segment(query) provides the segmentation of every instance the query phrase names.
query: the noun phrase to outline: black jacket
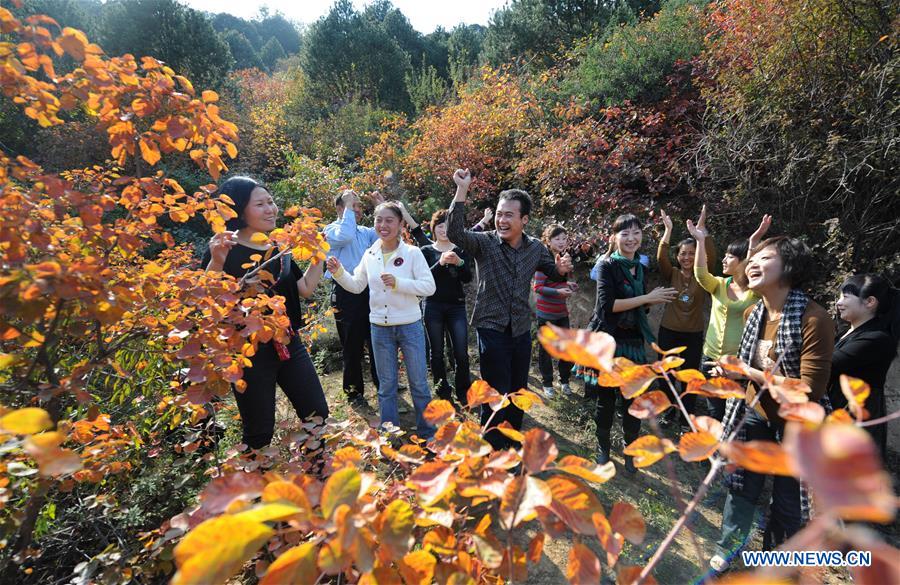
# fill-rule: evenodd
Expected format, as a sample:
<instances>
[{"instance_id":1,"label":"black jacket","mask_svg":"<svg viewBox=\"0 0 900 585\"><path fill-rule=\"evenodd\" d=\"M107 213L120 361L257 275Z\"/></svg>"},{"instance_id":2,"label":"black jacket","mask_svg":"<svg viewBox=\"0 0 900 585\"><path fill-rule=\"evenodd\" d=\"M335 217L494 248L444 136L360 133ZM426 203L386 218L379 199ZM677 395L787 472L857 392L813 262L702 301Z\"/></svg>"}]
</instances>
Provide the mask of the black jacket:
<instances>
[{"instance_id":1,"label":"black jacket","mask_svg":"<svg viewBox=\"0 0 900 585\"><path fill-rule=\"evenodd\" d=\"M594 312L589 326L592 331L603 331L621 339L642 338L636 312L647 309L641 307L623 312L613 312L613 306L616 299L634 298L626 289L628 280L623 268L612 260L607 258L601 261L598 265L597 291ZM646 289L646 270L644 276Z\"/></svg>"},{"instance_id":2,"label":"black jacket","mask_svg":"<svg viewBox=\"0 0 900 585\"><path fill-rule=\"evenodd\" d=\"M871 418L885 415L884 388L886 376L897 349L897 343L883 328L879 319L872 319L849 334L836 341L832 361L831 375L829 385L829 397L835 409L845 407L847 402L841 390L839 380L841 373L861 379L870 385L871 393L865 404Z\"/></svg>"}]
</instances>

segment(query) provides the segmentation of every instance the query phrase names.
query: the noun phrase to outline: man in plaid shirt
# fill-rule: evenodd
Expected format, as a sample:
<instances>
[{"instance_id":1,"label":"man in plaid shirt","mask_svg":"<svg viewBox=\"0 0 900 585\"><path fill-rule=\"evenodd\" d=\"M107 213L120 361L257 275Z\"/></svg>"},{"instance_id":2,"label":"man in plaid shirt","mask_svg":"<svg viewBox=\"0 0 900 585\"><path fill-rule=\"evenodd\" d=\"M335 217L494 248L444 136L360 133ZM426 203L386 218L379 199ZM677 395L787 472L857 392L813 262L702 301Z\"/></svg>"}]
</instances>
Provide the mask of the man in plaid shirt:
<instances>
[{"instance_id":1,"label":"man in plaid shirt","mask_svg":"<svg viewBox=\"0 0 900 585\"><path fill-rule=\"evenodd\" d=\"M466 195L473 179L468 170L457 169L453 177L458 189L449 210L447 233L448 239L474 257L478 278L478 285L471 325L477 329L481 376L492 387L504 395L527 387L531 358L531 310L529 304L531 282L536 271L542 271L550 280L561 281L573 268L568 254L554 258L540 241L525 234L532 203L527 192L515 188L501 192L495 215L495 231L477 232L465 229ZM516 430L521 428L524 412L511 404L495 414L491 428L507 420ZM485 436L495 449L518 448L518 444L494 429ZM487 404L482 407L482 425L493 414Z\"/></svg>"}]
</instances>

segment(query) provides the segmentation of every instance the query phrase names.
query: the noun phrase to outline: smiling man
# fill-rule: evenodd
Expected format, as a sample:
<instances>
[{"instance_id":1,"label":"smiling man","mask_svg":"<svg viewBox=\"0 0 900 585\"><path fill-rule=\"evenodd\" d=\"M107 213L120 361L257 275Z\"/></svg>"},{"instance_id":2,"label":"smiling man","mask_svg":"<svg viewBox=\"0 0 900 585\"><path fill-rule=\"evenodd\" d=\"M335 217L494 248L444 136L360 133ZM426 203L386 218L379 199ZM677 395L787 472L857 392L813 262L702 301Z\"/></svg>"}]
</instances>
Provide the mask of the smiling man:
<instances>
[{"instance_id":1,"label":"smiling man","mask_svg":"<svg viewBox=\"0 0 900 585\"><path fill-rule=\"evenodd\" d=\"M554 257L540 241L525 234L532 203L527 191L512 189L501 192L494 218L495 230L480 233L465 229L466 196L473 179L468 170L459 169L452 175L458 189L449 210L447 233L449 240L473 256L477 268L478 284L472 322L477 331L481 376L492 387L504 395L527 387L531 356L531 310L529 304L531 282L536 271L541 271L552 281L561 281L573 269L569 255ZM521 429L524 412L511 403L496 414L490 426L494 427L506 420L516 429ZM494 429L485 436L496 450L519 445ZM491 409L486 404L482 410L482 425L492 415Z\"/></svg>"}]
</instances>

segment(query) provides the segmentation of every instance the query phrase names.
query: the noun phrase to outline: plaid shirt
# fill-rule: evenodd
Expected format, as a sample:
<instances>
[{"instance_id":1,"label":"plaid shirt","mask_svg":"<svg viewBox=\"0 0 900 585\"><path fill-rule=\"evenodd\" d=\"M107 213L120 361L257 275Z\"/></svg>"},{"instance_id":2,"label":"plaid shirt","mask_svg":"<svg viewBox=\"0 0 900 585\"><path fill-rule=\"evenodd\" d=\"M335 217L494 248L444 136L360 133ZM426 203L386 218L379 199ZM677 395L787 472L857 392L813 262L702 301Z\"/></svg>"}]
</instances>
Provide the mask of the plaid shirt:
<instances>
[{"instance_id":1,"label":"plaid shirt","mask_svg":"<svg viewBox=\"0 0 900 585\"><path fill-rule=\"evenodd\" d=\"M475 260L478 280L476 299L471 321L472 327L503 331L509 326L514 337L530 331L532 314L529 304L531 281L536 271L541 271L552 281L566 280L557 271L553 257L544 245L536 239L523 234L521 245L517 248L512 247L500 238L496 231L477 232L465 229L465 203L453 202L450 207L447 222L447 235L450 241L464 250Z\"/></svg>"}]
</instances>

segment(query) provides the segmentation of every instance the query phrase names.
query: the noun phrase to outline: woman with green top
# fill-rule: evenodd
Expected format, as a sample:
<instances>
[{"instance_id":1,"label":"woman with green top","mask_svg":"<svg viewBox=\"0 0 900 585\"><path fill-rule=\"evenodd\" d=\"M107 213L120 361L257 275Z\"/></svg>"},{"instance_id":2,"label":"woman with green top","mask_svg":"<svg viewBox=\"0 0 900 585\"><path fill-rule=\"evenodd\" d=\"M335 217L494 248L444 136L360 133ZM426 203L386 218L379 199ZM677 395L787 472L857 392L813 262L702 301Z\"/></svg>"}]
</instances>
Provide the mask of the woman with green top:
<instances>
[{"instance_id":1,"label":"woman with green top","mask_svg":"<svg viewBox=\"0 0 900 585\"><path fill-rule=\"evenodd\" d=\"M687 230L699 244L694 260L694 279L712 297L712 307L703 347L702 372L707 373L711 363L726 355L737 355L744 326L744 314L746 309L756 303L758 297L748 286L748 281L744 269L748 251L756 246L766 234L771 224L771 216L765 214L759 226L749 239L739 239L730 243L722 260L723 278L710 274L705 243L709 238L707 228L687 220ZM707 412L721 422L725 411L725 399L707 398Z\"/></svg>"}]
</instances>

